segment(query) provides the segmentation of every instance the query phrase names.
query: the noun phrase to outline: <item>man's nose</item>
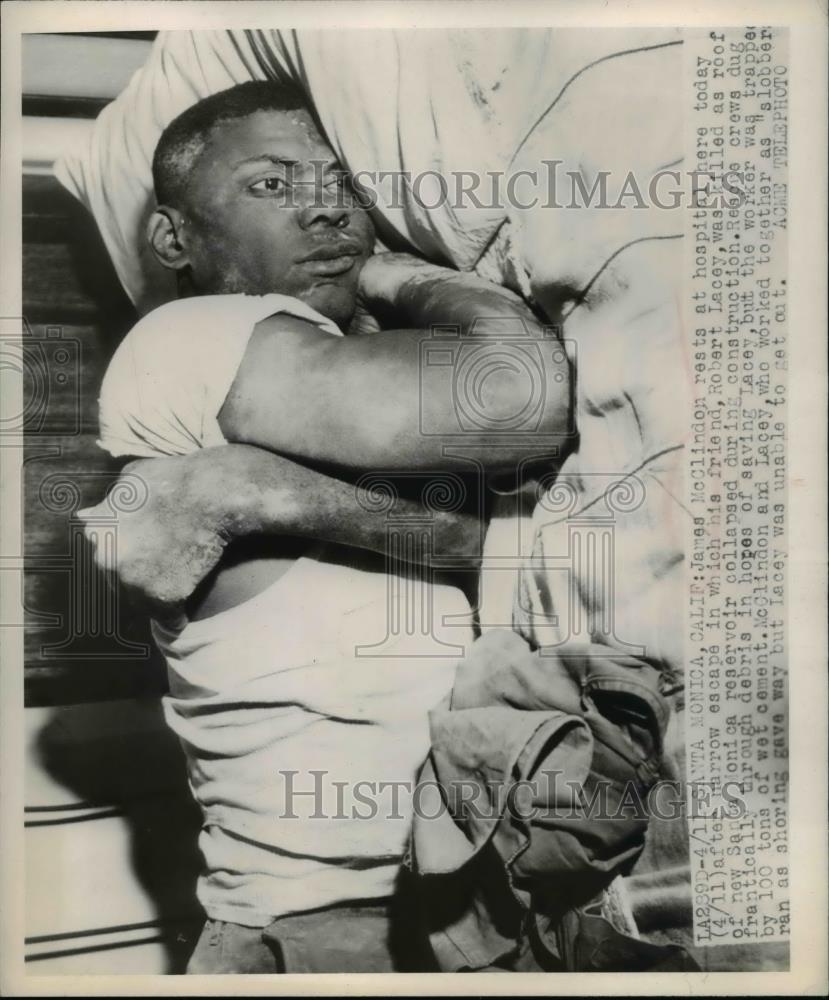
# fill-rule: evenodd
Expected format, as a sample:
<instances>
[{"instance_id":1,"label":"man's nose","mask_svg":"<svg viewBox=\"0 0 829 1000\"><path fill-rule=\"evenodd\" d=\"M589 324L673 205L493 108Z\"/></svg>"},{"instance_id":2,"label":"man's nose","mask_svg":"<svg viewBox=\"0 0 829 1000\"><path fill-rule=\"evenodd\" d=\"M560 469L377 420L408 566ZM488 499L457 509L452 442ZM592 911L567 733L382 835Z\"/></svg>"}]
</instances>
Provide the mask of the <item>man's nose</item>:
<instances>
[{"instance_id":1,"label":"man's nose","mask_svg":"<svg viewBox=\"0 0 829 1000\"><path fill-rule=\"evenodd\" d=\"M299 209L299 224L304 230L315 226L324 227L345 228L349 225L352 213L351 207L346 203L342 191L327 193L318 191L315 197Z\"/></svg>"}]
</instances>

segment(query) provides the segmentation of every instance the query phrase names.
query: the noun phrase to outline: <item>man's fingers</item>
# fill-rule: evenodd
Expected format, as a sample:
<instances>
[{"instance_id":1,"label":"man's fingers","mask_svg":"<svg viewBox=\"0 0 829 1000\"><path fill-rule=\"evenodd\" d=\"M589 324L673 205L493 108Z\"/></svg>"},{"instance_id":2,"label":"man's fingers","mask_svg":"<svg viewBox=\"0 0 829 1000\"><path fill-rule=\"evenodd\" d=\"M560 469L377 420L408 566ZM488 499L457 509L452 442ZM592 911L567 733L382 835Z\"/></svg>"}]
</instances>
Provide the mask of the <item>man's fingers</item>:
<instances>
[{"instance_id":1,"label":"man's fingers","mask_svg":"<svg viewBox=\"0 0 829 1000\"><path fill-rule=\"evenodd\" d=\"M108 520L112 520L112 510L110 506L105 500L91 507L76 510L74 516L79 519L85 522L96 517L106 516Z\"/></svg>"}]
</instances>

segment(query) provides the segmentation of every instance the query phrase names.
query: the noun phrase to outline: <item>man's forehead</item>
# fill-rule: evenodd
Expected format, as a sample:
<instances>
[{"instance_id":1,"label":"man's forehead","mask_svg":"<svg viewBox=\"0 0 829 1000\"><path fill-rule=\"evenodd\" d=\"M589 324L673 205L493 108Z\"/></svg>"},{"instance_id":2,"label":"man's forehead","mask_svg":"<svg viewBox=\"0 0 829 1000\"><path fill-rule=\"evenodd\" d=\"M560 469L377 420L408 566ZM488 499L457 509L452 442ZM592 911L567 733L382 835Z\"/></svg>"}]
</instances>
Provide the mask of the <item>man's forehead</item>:
<instances>
[{"instance_id":1,"label":"man's forehead","mask_svg":"<svg viewBox=\"0 0 829 1000\"><path fill-rule=\"evenodd\" d=\"M304 109L285 110L260 110L244 118L230 120L218 123L211 132L206 150L210 156L232 164L258 155L297 160L310 158L323 159L334 159L333 151L320 134L310 114Z\"/></svg>"}]
</instances>

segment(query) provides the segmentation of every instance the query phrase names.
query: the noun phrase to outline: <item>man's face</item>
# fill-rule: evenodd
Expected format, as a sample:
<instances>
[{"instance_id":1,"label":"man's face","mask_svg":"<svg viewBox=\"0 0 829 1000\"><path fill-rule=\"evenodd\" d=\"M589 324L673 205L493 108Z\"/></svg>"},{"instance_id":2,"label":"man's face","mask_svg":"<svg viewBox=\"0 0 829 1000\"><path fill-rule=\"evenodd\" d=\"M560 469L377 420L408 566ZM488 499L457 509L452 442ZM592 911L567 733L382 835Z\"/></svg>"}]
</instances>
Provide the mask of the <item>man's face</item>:
<instances>
[{"instance_id":1,"label":"man's face","mask_svg":"<svg viewBox=\"0 0 829 1000\"><path fill-rule=\"evenodd\" d=\"M215 128L192 173L183 210L191 280L201 294L235 293L260 294L275 292L296 297L344 327L354 312L359 272L373 248L374 232L366 212L355 204L344 172L306 111L260 111L242 119L221 123Z\"/></svg>"}]
</instances>

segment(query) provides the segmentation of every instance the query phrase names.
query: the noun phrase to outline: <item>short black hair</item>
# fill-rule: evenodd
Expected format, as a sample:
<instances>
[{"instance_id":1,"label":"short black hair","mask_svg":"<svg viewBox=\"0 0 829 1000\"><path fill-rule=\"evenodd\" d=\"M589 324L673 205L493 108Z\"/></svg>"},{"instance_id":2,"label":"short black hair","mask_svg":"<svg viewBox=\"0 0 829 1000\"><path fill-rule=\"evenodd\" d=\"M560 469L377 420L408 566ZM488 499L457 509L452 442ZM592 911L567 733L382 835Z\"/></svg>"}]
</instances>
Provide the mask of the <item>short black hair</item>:
<instances>
[{"instance_id":1,"label":"short black hair","mask_svg":"<svg viewBox=\"0 0 829 1000\"><path fill-rule=\"evenodd\" d=\"M160 138L153 157L152 173L157 203L177 206L182 201L190 174L208 142L212 130L220 123L244 118L261 110L292 111L308 108L305 98L297 88L266 81L250 81L213 94L185 110L166 127Z\"/></svg>"}]
</instances>

